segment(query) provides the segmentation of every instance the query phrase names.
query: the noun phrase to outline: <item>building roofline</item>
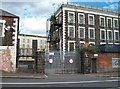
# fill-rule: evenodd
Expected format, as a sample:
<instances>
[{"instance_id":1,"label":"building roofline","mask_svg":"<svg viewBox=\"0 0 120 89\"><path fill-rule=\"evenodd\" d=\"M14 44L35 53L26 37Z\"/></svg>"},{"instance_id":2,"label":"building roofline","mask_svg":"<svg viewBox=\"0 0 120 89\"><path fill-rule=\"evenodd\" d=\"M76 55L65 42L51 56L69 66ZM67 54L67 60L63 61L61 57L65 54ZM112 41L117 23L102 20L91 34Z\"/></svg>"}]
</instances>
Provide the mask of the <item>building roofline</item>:
<instances>
[{"instance_id":1,"label":"building roofline","mask_svg":"<svg viewBox=\"0 0 120 89\"><path fill-rule=\"evenodd\" d=\"M99 12L98 11L102 13L109 14L111 14L118 15L119 13L120 12L115 10L102 8L90 6L89 5L75 4L62 4L57 10L55 13L56 15L57 11L58 13L60 9L65 7L70 8L76 9L87 10L95 12L95 11Z\"/></svg>"},{"instance_id":2,"label":"building roofline","mask_svg":"<svg viewBox=\"0 0 120 89\"><path fill-rule=\"evenodd\" d=\"M15 15L8 11L1 9L0 10L0 17L10 17L19 18L19 16Z\"/></svg>"},{"instance_id":3,"label":"building roofline","mask_svg":"<svg viewBox=\"0 0 120 89\"><path fill-rule=\"evenodd\" d=\"M18 34L18 36L27 36L36 37L47 38L46 36L40 36L36 35L24 34Z\"/></svg>"}]
</instances>

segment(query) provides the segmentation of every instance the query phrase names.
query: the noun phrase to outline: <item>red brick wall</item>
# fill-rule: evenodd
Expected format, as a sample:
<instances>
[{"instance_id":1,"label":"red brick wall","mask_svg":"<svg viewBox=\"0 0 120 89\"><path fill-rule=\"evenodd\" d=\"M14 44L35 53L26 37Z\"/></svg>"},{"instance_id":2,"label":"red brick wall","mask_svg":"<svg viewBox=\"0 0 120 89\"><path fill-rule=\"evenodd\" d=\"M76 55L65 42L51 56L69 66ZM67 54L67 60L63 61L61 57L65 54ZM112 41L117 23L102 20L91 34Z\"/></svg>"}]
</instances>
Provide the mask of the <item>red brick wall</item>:
<instances>
[{"instance_id":1,"label":"red brick wall","mask_svg":"<svg viewBox=\"0 0 120 89\"><path fill-rule=\"evenodd\" d=\"M120 53L100 53L97 59L97 68L112 68L112 58L120 58Z\"/></svg>"},{"instance_id":2,"label":"red brick wall","mask_svg":"<svg viewBox=\"0 0 120 89\"><path fill-rule=\"evenodd\" d=\"M2 57L0 65L0 71L11 72L12 70L12 64L13 64L11 60L11 51L8 47L7 49L2 49L0 57L1 55Z\"/></svg>"},{"instance_id":3,"label":"red brick wall","mask_svg":"<svg viewBox=\"0 0 120 89\"><path fill-rule=\"evenodd\" d=\"M14 18L12 17L0 17L0 20L14 20Z\"/></svg>"}]
</instances>

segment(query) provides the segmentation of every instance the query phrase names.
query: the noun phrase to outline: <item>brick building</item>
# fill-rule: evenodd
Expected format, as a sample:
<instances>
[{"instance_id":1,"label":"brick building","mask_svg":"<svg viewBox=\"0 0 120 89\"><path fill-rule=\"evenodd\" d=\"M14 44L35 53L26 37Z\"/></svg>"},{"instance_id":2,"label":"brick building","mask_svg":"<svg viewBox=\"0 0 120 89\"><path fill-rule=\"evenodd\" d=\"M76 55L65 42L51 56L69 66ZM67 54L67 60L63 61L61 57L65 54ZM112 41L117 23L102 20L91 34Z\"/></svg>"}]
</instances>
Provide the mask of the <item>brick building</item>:
<instances>
[{"instance_id":1,"label":"brick building","mask_svg":"<svg viewBox=\"0 0 120 89\"><path fill-rule=\"evenodd\" d=\"M23 68L28 69L30 66L33 70L33 66L35 65L35 58L37 57L33 57L36 55L33 53L35 50L35 54L37 52L43 52L47 51L48 46L47 43L47 37L43 36L31 35L23 34L19 34L18 37L19 42L18 49L19 50L18 53L18 62L17 60L18 65L18 69L25 69Z\"/></svg>"},{"instance_id":2,"label":"brick building","mask_svg":"<svg viewBox=\"0 0 120 89\"><path fill-rule=\"evenodd\" d=\"M120 45L101 45L99 46L101 51L98 56L96 63L98 71L99 72L103 71L104 69L104 72L108 72L113 71L111 72L115 71L113 72L118 71L120 64L119 65L120 61L120 48L119 50L120 46Z\"/></svg>"},{"instance_id":3,"label":"brick building","mask_svg":"<svg viewBox=\"0 0 120 89\"><path fill-rule=\"evenodd\" d=\"M76 49L81 47L82 45L86 43L98 45L107 44L120 44L120 37L118 16L118 12L116 11L109 10L105 9L88 6L80 5L74 5L64 4L60 6L60 7L50 19L51 28L49 32L50 49L53 50L71 51L75 51Z\"/></svg>"},{"instance_id":4,"label":"brick building","mask_svg":"<svg viewBox=\"0 0 120 89\"><path fill-rule=\"evenodd\" d=\"M9 71L7 72L14 71L16 70L16 66L17 50L17 41L19 29L19 17L13 14L6 11L0 9L0 56L2 60L0 60L0 70Z\"/></svg>"},{"instance_id":5,"label":"brick building","mask_svg":"<svg viewBox=\"0 0 120 89\"><path fill-rule=\"evenodd\" d=\"M119 18L118 12L116 11L100 8L98 8L90 6L78 5L62 4L57 10L53 16L49 19L47 21L49 28L47 29L48 35L49 49L53 51L60 51L64 52L75 51L78 49L81 49L85 43L93 44L99 46L116 46L120 44L120 38L119 25L119 21L118 16ZM116 52L114 51L108 52L104 51L104 52L99 54L97 60L94 60L94 56L91 60L91 64L92 68L98 67L96 68L100 70L99 71L103 69L105 70L112 69L114 65L114 59L118 61L117 62L120 60L119 53L120 51ZM102 49L105 50L105 49L106 48ZM119 48L118 46L117 48Z\"/></svg>"},{"instance_id":6,"label":"brick building","mask_svg":"<svg viewBox=\"0 0 120 89\"><path fill-rule=\"evenodd\" d=\"M98 72L111 72L112 71L113 72L114 71L115 72L115 71L118 71L119 68L118 68L119 64L116 64L116 63L120 63L119 60L120 60L120 53L100 53L97 60L97 68L98 68ZM115 62L117 62L115 63Z\"/></svg>"}]
</instances>

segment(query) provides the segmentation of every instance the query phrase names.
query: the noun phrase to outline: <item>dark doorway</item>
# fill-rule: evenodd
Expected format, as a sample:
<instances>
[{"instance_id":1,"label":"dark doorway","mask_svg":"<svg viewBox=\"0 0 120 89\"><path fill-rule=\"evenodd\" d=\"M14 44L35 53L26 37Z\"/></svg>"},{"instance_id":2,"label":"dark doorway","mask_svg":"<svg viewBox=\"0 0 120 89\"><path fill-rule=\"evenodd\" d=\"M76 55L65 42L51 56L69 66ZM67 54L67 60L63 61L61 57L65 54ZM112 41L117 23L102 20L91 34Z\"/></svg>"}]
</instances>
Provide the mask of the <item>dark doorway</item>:
<instances>
[{"instance_id":1,"label":"dark doorway","mask_svg":"<svg viewBox=\"0 0 120 89\"><path fill-rule=\"evenodd\" d=\"M97 62L97 58L92 58L91 63L91 71L92 73L96 73L97 71L96 62L97 64L96 60Z\"/></svg>"}]
</instances>

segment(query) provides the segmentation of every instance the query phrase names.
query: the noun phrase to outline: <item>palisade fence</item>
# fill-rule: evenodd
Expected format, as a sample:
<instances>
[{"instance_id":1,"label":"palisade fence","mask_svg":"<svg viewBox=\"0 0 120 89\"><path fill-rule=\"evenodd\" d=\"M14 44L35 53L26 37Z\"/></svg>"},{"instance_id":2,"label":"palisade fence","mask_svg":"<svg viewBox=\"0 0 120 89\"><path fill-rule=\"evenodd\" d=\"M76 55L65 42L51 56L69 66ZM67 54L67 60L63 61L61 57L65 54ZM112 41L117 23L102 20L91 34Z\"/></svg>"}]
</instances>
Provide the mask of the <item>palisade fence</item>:
<instances>
[{"instance_id":1,"label":"palisade fence","mask_svg":"<svg viewBox=\"0 0 120 89\"><path fill-rule=\"evenodd\" d=\"M80 54L77 52L65 52L61 51L63 52L57 51L52 51L50 52L46 52L45 55L45 73L79 73L81 68L80 67L81 63L80 58Z\"/></svg>"}]
</instances>

